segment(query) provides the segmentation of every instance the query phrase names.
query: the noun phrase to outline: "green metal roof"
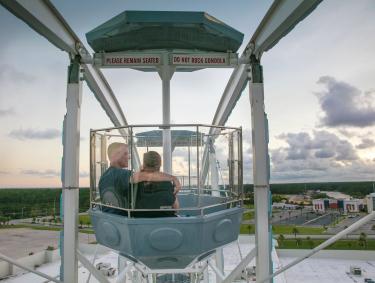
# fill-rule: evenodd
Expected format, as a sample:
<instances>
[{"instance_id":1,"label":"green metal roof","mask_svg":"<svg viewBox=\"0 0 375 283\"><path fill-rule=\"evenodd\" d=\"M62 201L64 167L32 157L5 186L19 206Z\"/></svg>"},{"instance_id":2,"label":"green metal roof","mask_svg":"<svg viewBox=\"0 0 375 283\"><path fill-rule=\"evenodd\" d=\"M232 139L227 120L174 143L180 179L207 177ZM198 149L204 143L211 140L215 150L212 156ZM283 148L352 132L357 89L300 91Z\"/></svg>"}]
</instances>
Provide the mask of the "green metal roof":
<instances>
[{"instance_id":1,"label":"green metal roof","mask_svg":"<svg viewBox=\"0 0 375 283\"><path fill-rule=\"evenodd\" d=\"M225 52L229 51L236 52L242 43L243 38L243 34L215 18L204 12L162 11L126 11L116 16L87 33L86 36L88 42L95 52L117 52L131 50L162 49L186 49L208 51Z\"/></svg>"}]
</instances>

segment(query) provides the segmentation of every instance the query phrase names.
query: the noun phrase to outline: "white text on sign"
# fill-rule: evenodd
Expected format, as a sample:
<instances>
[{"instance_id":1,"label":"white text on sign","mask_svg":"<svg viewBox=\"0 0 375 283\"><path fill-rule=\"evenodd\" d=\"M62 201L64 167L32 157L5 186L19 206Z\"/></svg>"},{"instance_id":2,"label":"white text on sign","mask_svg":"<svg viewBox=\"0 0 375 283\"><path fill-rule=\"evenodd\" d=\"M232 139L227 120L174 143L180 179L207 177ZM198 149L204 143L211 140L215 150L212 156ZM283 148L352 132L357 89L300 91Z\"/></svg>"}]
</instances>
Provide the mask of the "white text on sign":
<instances>
[{"instance_id":1,"label":"white text on sign","mask_svg":"<svg viewBox=\"0 0 375 283\"><path fill-rule=\"evenodd\" d=\"M126 56L119 56L109 57L109 56L105 58L105 64L108 65L156 65L161 63L161 61L160 57L156 56L132 56L134 57Z\"/></svg>"},{"instance_id":2,"label":"white text on sign","mask_svg":"<svg viewBox=\"0 0 375 283\"><path fill-rule=\"evenodd\" d=\"M227 57L225 56L214 56L194 55L173 55L172 58L172 64L177 65L227 65Z\"/></svg>"}]
</instances>

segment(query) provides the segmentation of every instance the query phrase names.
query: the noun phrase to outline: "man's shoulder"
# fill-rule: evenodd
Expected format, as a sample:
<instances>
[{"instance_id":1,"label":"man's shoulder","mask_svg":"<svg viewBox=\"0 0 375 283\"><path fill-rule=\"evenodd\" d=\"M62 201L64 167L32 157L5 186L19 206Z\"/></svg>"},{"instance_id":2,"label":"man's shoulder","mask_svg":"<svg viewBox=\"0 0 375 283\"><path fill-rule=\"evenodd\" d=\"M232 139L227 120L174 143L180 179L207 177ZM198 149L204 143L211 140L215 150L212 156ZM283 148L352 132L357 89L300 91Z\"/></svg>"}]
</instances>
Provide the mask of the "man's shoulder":
<instances>
[{"instance_id":1,"label":"man's shoulder","mask_svg":"<svg viewBox=\"0 0 375 283\"><path fill-rule=\"evenodd\" d=\"M122 174L129 174L131 171L127 169L123 168L113 167L109 167L105 172L105 173L110 172L112 172Z\"/></svg>"},{"instance_id":2,"label":"man's shoulder","mask_svg":"<svg viewBox=\"0 0 375 283\"><path fill-rule=\"evenodd\" d=\"M131 173L131 171L127 169L117 168L113 167L109 167L102 175L100 178L100 181L103 181L109 179L115 179L119 177L121 178L126 177L130 177Z\"/></svg>"}]
</instances>

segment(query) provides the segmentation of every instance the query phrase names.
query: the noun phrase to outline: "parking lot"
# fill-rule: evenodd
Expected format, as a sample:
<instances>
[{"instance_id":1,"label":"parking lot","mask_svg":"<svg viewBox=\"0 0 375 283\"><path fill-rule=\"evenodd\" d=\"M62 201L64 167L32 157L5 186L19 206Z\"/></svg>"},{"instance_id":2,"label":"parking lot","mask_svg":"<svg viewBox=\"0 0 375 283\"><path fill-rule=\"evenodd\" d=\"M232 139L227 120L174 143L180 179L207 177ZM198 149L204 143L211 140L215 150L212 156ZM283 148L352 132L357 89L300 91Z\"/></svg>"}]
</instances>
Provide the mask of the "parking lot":
<instances>
[{"instance_id":1,"label":"parking lot","mask_svg":"<svg viewBox=\"0 0 375 283\"><path fill-rule=\"evenodd\" d=\"M272 223L278 225L293 225L302 226L321 227L325 226L327 229L326 234L336 234L341 231L345 229L366 215L367 214L361 213L353 214L344 216L336 212L330 212L323 214L318 214L314 212L307 210L279 210L273 212ZM375 220L373 220L364 225L351 234L359 234L363 232L367 235L375 235L375 230L373 229L375 226Z\"/></svg>"},{"instance_id":2,"label":"parking lot","mask_svg":"<svg viewBox=\"0 0 375 283\"><path fill-rule=\"evenodd\" d=\"M327 226L335 222L339 216L339 214L335 213L320 214L307 210L300 210L296 211L286 210L281 211L273 213L273 224L297 225L312 226Z\"/></svg>"}]
</instances>

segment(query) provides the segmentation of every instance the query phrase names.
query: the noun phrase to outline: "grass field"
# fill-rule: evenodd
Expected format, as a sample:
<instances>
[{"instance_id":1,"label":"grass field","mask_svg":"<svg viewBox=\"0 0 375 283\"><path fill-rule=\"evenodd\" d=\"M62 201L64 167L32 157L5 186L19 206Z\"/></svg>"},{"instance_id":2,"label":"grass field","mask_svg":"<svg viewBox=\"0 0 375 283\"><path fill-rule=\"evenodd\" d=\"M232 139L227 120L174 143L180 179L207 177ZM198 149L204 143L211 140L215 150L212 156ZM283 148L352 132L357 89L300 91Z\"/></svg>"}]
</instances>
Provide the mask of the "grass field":
<instances>
[{"instance_id":1,"label":"grass field","mask_svg":"<svg viewBox=\"0 0 375 283\"><path fill-rule=\"evenodd\" d=\"M81 214L83 215L79 215L79 224L87 225L91 225L91 220L89 215L87 214Z\"/></svg>"},{"instance_id":2,"label":"grass field","mask_svg":"<svg viewBox=\"0 0 375 283\"><path fill-rule=\"evenodd\" d=\"M252 211L248 212L245 212L243 215L243 220L249 220L254 219L254 212Z\"/></svg>"},{"instance_id":3,"label":"grass field","mask_svg":"<svg viewBox=\"0 0 375 283\"><path fill-rule=\"evenodd\" d=\"M273 233L276 234L294 234L293 232L293 228L296 227L298 231L297 235L317 235L321 234L325 231L324 228L320 227L311 227L303 226L283 225L273 225L272 228Z\"/></svg>"},{"instance_id":4,"label":"grass field","mask_svg":"<svg viewBox=\"0 0 375 283\"><path fill-rule=\"evenodd\" d=\"M296 234L299 235L318 235L323 233L325 229L318 227L302 227L296 226L297 229L300 232ZM273 225L272 228L273 234L294 234L293 229L295 226L289 225ZM249 233L253 234L255 230L255 228L253 224L242 224L240 229L240 233L243 234L249 234ZM252 232L249 232L249 228L250 230Z\"/></svg>"},{"instance_id":5,"label":"grass field","mask_svg":"<svg viewBox=\"0 0 375 283\"><path fill-rule=\"evenodd\" d=\"M336 242L325 249L338 250L375 250L375 240L367 240L366 245L362 246L358 240L341 240ZM286 239L282 241L278 240L278 245L279 243L278 249L312 249L320 244L326 240L321 240L311 239L309 240L305 239L301 239L297 244L297 240L293 239Z\"/></svg>"},{"instance_id":6,"label":"grass field","mask_svg":"<svg viewBox=\"0 0 375 283\"><path fill-rule=\"evenodd\" d=\"M254 204L245 204L244 207L248 209L254 209Z\"/></svg>"}]
</instances>

